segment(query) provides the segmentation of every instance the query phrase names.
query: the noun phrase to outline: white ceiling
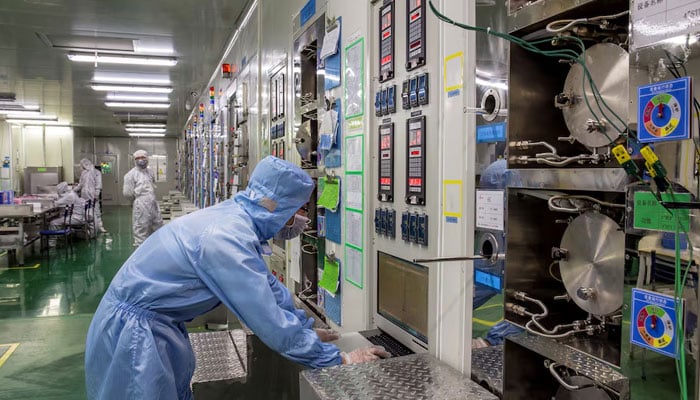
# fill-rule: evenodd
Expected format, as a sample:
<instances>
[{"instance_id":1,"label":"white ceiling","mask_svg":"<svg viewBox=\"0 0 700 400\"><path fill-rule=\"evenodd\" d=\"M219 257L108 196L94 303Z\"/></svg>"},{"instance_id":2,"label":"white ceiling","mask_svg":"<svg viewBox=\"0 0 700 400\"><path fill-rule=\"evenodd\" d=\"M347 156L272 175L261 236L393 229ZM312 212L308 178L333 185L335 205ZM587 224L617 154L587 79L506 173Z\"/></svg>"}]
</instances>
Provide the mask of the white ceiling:
<instances>
[{"instance_id":1,"label":"white ceiling","mask_svg":"<svg viewBox=\"0 0 700 400\"><path fill-rule=\"evenodd\" d=\"M185 105L192 91L203 91L243 13L248 0L1 0L0 5L0 92L14 92L19 103L39 105L44 113L58 115L61 120L69 121L76 127L78 133L99 136L127 136L122 120L113 113L145 112L137 109L113 109L105 107L104 102L108 92L96 92L89 87L95 73L134 73L133 77L148 76L169 78L174 91L168 95L172 107L166 110L146 110L150 114L167 113L168 136L179 135L189 113ZM54 42L62 39L79 37L90 46L90 36L95 38L94 44L117 46L133 44L133 39L145 46L171 46L179 63L173 68L147 66L113 65L70 62L67 57L69 50L50 47L46 42L47 37ZM135 119L142 120L162 120L166 116L155 115Z\"/></svg>"}]
</instances>

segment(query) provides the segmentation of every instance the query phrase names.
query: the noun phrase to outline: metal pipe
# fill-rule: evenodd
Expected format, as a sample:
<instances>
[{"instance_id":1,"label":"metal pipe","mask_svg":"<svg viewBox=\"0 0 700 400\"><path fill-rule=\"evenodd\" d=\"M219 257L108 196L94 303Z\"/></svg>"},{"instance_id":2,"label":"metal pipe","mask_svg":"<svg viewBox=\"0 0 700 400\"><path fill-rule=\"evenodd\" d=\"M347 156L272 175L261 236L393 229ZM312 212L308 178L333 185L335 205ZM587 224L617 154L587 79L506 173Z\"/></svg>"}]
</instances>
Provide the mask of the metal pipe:
<instances>
[{"instance_id":1,"label":"metal pipe","mask_svg":"<svg viewBox=\"0 0 700 400\"><path fill-rule=\"evenodd\" d=\"M544 158L528 158L527 161L530 162L535 162L541 164L546 164L552 166L565 166L578 161L596 161L597 157L590 155L580 155L576 156L563 158L561 161L555 161Z\"/></svg>"},{"instance_id":2,"label":"metal pipe","mask_svg":"<svg viewBox=\"0 0 700 400\"><path fill-rule=\"evenodd\" d=\"M556 148L552 145L544 141L540 141L538 142L528 142L529 147L530 146L541 146L545 147L550 150L551 154L558 157Z\"/></svg>"},{"instance_id":3,"label":"metal pipe","mask_svg":"<svg viewBox=\"0 0 700 400\"><path fill-rule=\"evenodd\" d=\"M583 389L589 387L595 386L590 384L588 385L583 385L577 386L569 384L563 380L563 379L555 369L555 368L560 365L554 362L550 362L548 366L546 364L545 367L548 368L552 376L558 381L561 386L570 391L575 391Z\"/></svg>"},{"instance_id":4,"label":"metal pipe","mask_svg":"<svg viewBox=\"0 0 700 400\"><path fill-rule=\"evenodd\" d=\"M475 255L471 256L447 257L438 258L424 259L413 259L413 263L427 263L444 262L461 261L478 260L489 259L490 257L479 255Z\"/></svg>"},{"instance_id":5,"label":"metal pipe","mask_svg":"<svg viewBox=\"0 0 700 400\"><path fill-rule=\"evenodd\" d=\"M558 325L550 330L545 327L538 321L548 316L548 309L542 301L528 296L525 292L516 292L514 295L515 298L522 301L527 301L535 304L541 308L542 312L538 314L530 314L531 320L524 325L527 331L531 333L550 338L562 338L567 337L575 333L583 331L577 328L576 329L577 323ZM575 328L573 330L558 334L557 332L569 328ZM532 324L536 325L539 331L532 328Z\"/></svg>"},{"instance_id":6,"label":"metal pipe","mask_svg":"<svg viewBox=\"0 0 700 400\"><path fill-rule=\"evenodd\" d=\"M526 330L529 332L543 337L555 339L567 337L579 332L583 332L581 330L573 329L569 331L560 334L552 333L545 333L536 330L531 327L531 323L535 323L541 330L541 326L535 319L531 319L525 326ZM568 325L557 325L553 331L554 332L562 329L567 328L573 327L573 323Z\"/></svg>"}]
</instances>

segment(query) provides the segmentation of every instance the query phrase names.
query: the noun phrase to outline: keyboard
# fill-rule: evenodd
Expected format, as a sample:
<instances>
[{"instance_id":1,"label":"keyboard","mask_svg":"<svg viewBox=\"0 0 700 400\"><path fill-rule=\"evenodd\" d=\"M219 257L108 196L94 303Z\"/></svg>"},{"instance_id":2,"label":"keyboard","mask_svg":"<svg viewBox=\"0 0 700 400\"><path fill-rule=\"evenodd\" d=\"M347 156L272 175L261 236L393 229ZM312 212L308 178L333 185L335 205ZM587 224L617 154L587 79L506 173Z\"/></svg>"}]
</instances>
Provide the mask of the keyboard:
<instances>
[{"instance_id":1,"label":"keyboard","mask_svg":"<svg viewBox=\"0 0 700 400\"><path fill-rule=\"evenodd\" d=\"M414 352L390 336L384 333L373 335L365 338L373 344L384 347L393 357L398 357L413 354Z\"/></svg>"}]
</instances>

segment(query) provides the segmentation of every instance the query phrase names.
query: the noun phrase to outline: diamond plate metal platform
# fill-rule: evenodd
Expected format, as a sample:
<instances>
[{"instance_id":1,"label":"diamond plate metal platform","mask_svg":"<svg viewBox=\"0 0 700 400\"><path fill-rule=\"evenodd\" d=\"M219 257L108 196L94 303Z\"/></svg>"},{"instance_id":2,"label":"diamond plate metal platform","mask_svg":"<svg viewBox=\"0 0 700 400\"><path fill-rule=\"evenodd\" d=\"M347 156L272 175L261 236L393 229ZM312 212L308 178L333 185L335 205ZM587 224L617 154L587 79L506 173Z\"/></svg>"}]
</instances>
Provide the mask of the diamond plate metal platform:
<instances>
[{"instance_id":1,"label":"diamond plate metal platform","mask_svg":"<svg viewBox=\"0 0 700 400\"><path fill-rule=\"evenodd\" d=\"M487 385L489 389L498 396L502 398L503 392L503 345L491 346L481 348L472 348L472 367L471 371L472 379L483 386Z\"/></svg>"},{"instance_id":2,"label":"diamond plate metal platform","mask_svg":"<svg viewBox=\"0 0 700 400\"><path fill-rule=\"evenodd\" d=\"M516 344L527 350L532 354L536 354L540 357L553 361L574 371L578 374L588 378L616 393L616 399L630 399L630 385L629 378L614 369L608 364L574 349L550 339L525 334L507 337L507 340ZM509 348L507 343L504 365L506 369L504 375L506 380L513 379L513 374L507 370L509 365L517 366L518 369L529 368L526 360L511 358L515 347ZM505 387L502 391L507 392L513 388ZM506 386L512 385L516 382L509 381ZM546 371L545 367L538 366L542 371Z\"/></svg>"},{"instance_id":3,"label":"diamond plate metal platform","mask_svg":"<svg viewBox=\"0 0 700 400\"><path fill-rule=\"evenodd\" d=\"M428 354L416 354L354 365L344 365L315 370L303 371L300 375L300 398L325 400L348 399L356 400L365 399L408 399L417 400L440 399L455 399L484 400L497 399L497 397L449 366Z\"/></svg>"},{"instance_id":4,"label":"diamond plate metal platform","mask_svg":"<svg viewBox=\"0 0 700 400\"><path fill-rule=\"evenodd\" d=\"M247 340L245 330L193 333L189 334L190 341L196 358L196 366L192 380L192 384L206 382L229 380L245 382L247 375Z\"/></svg>"}]
</instances>

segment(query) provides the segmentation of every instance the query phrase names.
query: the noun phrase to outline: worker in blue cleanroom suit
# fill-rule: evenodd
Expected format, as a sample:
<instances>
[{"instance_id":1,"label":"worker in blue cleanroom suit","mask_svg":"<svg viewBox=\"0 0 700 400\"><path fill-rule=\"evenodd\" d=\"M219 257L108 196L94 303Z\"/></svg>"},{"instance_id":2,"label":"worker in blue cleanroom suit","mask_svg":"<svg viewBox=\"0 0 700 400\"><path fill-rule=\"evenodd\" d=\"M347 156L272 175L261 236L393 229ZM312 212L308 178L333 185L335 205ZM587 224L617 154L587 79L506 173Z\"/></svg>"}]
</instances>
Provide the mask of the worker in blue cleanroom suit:
<instances>
[{"instance_id":1,"label":"worker in blue cleanroom suit","mask_svg":"<svg viewBox=\"0 0 700 400\"><path fill-rule=\"evenodd\" d=\"M132 219L133 241L133 246L137 247L154 232L161 227L163 223L155 192L155 180L153 175L148 166L148 153L144 150L139 150L134 153L135 166L124 176L123 193L126 199L133 200L133 214Z\"/></svg>"},{"instance_id":2,"label":"worker in blue cleanroom suit","mask_svg":"<svg viewBox=\"0 0 700 400\"><path fill-rule=\"evenodd\" d=\"M380 348L367 347L342 355L336 346L322 342L302 310L295 309L289 292L268 270L262 256L267 241L279 233L288 238L301 232L305 226L294 216L309 199L314 183L306 173L291 163L268 156L258 164L252 175L247 189L236 194L234 198L177 219L155 232L133 253L116 275L98 307L88 332L85 357L86 384L89 399L192 399L190 383L195 365L195 360L184 323L212 309L222 302L269 347L291 360L313 368L367 361L390 355ZM337 339L337 335L330 335L327 340Z\"/></svg>"},{"instance_id":3,"label":"worker in blue cleanroom suit","mask_svg":"<svg viewBox=\"0 0 700 400\"><path fill-rule=\"evenodd\" d=\"M507 187L520 186L521 182L519 176L513 171L507 170L507 161L504 159L499 159L488 166L481 174L479 186L483 189L504 189ZM472 348L478 348L502 344L507 336L522 332L522 329L506 321L501 321L492 327L488 332L486 338L476 338L472 339ZM500 292L478 284L474 286L473 310L485 304L491 298ZM504 262L501 260L496 263L496 265L491 268L491 272L503 275Z\"/></svg>"}]
</instances>

